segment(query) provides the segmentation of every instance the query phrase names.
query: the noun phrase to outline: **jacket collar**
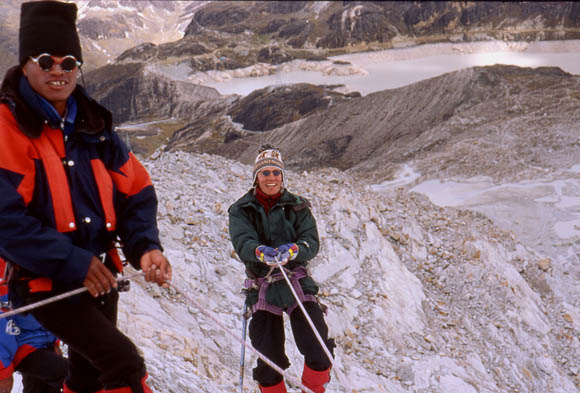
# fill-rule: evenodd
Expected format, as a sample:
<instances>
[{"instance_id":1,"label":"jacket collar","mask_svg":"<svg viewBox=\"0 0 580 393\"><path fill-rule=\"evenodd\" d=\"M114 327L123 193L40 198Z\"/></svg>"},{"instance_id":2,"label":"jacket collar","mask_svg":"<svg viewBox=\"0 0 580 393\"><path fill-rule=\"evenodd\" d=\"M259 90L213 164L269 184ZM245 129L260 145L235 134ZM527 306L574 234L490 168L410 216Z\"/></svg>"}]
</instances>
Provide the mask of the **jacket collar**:
<instances>
[{"instance_id":1,"label":"jacket collar","mask_svg":"<svg viewBox=\"0 0 580 393\"><path fill-rule=\"evenodd\" d=\"M68 99L66 105L66 111L65 116L61 117L61 116L50 102L33 90L27 78L22 75L19 81L19 96L28 107L48 124L52 128L62 128L66 135L69 135L74 129L74 121L76 117L77 109L76 100L72 94Z\"/></svg>"},{"instance_id":2,"label":"jacket collar","mask_svg":"<svg viewBox=\"0 0 580 393\"><path fill-rule=\"evenodd\" d=\"M252 206L257 209L260 204L255 194L256 193L255 188L251 188L245 195L241 197L237 204L241 207L246 206ZM299 198L295 195L289 192L285 187L277 203L277 204L282 205L295 205L300 203Z\"/></svg>"},{"instance_id":3,"label":"jacket collar","mask_svg":"<svg viewBox=\"0 0 580 393\"><path fill-rule=\"evenodd\" d=\"M19 92L19 84L22 73L20 66L15 66L8 70L0 88L0 102L7 104L16 120L21 131L26 135L34 138L40 136L44 124L47 119L41 112L36 111L28 105ZM74 127L76 132L80 132L88 134L97 134L105 130L110 130L112 126L112 116L110 112L87 95L83 87L78 85L72 93L77 105L77 113Z\"/></svg>"}]
</instances>

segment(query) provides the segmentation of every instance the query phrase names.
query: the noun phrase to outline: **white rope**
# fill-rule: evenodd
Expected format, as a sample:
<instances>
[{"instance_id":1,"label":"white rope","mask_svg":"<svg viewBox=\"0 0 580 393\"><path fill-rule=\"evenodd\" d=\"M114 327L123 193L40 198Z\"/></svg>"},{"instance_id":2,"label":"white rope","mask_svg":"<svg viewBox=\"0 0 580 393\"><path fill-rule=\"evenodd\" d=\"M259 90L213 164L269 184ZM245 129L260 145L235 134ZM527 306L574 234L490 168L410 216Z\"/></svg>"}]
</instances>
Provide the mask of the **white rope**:
<instances>
[{"instance_id":1,"label":"white rope","mask_svg":"<svg viewBox=\"0 0 580 393\"><path fill-rule=\"evenodd\" d=\"M325 343L303 305L296 292L290 280L287 275L283 266L278 260L276 265L282 273L282 274L288 285L294 297L304 316L308 322L313 332L318 340L330 362L331 362L333 371L335 371L337 378L343 386L347 388L347 391L351 392L353 391L347 378L344 378L341 372L339 372L338 368L334 367L335 365L334 359Z\"/></svg>"},{"instance_id":2,"label":"white rope","mask_svg":"<svg viewBox=\"0 0 580 393\"><path fill-rule=\"evenodd\" d=\"M6 318L15 315L35 309L43 306L75 295L80 294L88 290L89 289L84 286L52 297L27 305L22 307L0 314L0 319ZM140 275L145 274L142 272L138 272L130 275L122 276L116 278L116 282L122 281L126 279L130 279Z\"/></svg>"},{"instance_id":3,"label":"white rope","mask_svg":"<svg viewBox=\"0 0 580 393\"><path fill-rule=\"evenodd\" d=\"M244 340L238 337L234 334L218 320L195 301L189 297L173 283L167 283L172 287L178 291L184 298L195 306L203 314L210 319L245 347L252 351L263 361L287 380L295 379L294 384L301 386L301 389L307 393L315 393L300 382L296 383L297 378L292 377L272 361ZM6 318L18 314L32 310L43 306L87 291L89 289L84 286L22 307L17 309L0 314L0 319ZM287 276L281 267L281 270L300 306L317 337L324 349L332 364L334 365L334 361L327 348L304 308L302 304L298 299L296 294ZM134 278L145 274L142 272L137 272L129 275L118 277L115 281L120 281Z\"/></svg>"}]
</instances>

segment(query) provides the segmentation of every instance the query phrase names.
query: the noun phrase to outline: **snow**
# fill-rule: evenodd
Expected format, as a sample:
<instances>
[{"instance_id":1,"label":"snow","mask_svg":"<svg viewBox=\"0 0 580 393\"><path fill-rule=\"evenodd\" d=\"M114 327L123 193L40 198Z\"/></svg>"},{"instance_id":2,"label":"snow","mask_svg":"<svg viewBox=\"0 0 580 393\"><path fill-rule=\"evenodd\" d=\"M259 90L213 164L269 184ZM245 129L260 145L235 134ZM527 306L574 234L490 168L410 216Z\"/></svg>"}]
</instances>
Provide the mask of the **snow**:
<instances>
[{"instance_id":1,"label":"snow","mask_svg":"<svg viewBox=\"0 0 580 393\"><path fill-rule=\"evenodd\" d=\"M508 227L518 232L526 231L533 222L545 222L544 218L546 210L554 210L561 214L549 213L553 216L566 217L552 223L552 230L559 239L575 239L580 238L580 179L579 175L574 175L575 171L562 169L562 173L571 173L563 179L555 178L538 179L516 183L494 184L491 179L484 177L477 177L452 181L434 179L423 182L413 187L412 191L423 193L429 197L433 203L442 206L467 207L482 211L494 218L498 218L486 207L495 204L498 199L519 201L517 211L514 218L521 221L521 225ZM527 207L522 204L522 199L530 203ZM374 190L380 190L382 186L374 186Z\"/></svg>"}]
</instances>

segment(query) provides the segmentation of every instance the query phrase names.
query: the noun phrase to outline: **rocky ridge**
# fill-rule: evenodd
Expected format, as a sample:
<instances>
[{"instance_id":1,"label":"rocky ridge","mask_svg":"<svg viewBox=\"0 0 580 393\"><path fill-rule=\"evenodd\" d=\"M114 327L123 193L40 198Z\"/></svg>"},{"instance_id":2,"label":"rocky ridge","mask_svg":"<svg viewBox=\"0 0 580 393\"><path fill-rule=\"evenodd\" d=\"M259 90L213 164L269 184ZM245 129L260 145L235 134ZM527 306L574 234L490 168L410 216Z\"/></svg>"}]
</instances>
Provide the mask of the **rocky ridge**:
<instances>
[{"instance_id":1,"label":"rocky ridge","mask_svg":"<svg viewBox=\"0 0 580 393\"><path fill-rule=\"evenodd\" d=\"M85 69L90 70L115 62L154 62L162 64L187 64L193 72L225 69L230 70L243 68L259 63L278 64L297 59L321 60L328 56L342 53L405 47L437 42L467 42L492 40L519 41L557 40L576 39L580 37L580 6L572 2L525 2L521 3L499 2L383 2L357 1L342 2L324 1L272 1L264 2L242 1L149 1L76 0L79 10L78 26L86 62ZM0 7L0 30L6 33L0 41L0 74L16 63L18 16L22 0L5 0Z\"/></svg>"},{"instance_id":2,"label":"rocky ridge","mask_svg":"<svg viewBox=\"0 0 580 393\"><path fill-rule=\"evenodd\" d=\"M225 140L227 135L237 135L207 151L250 163L260 142L267 140L286 148L289 154L288 165L298 169L333 166L379 182L392 178L403 165L414 166L424 179L440 176L450 179L455 177L488 176L497 181L516 181L542 176L545 172L574 166L578 142L577 135L573 132L580 119L579 100L580 78L556 68L522 68L513 66L495 65L460 70L400 88L378 92L362 97L348 95L334 101L328 92L325 97L330 103L325 111L308 113L298 119L290 117L288 122L270 130L258 129L234 123L228 116L232 110L217 111L204 124L204 132L213 134L216 141ZM274 88L266 88L240 101L232 101L238 112L249 111L256 102L256 97L269 97L268 110L275 111L287 108L283 100L275 100ZM166 148L197 151L195 137L184 130L175 134ZM291 86L278 87L290 96L298 89Z\"/></svg>"},{"instance_id":3,"label":"rocky ridge","mask_svg":"<svg viewBox=\"0 0 580 393\"><path fill-rule=\"evenodd\" d=\"M493 40L522 41L573 39L580 37L580 6L562 2L548 4L531 2L520 3L468 2L370 2L364 1L342 2L282 1L260 2L219 1L206 3L197 9L185 31L180 51L167 51L177 43L171 43L128 51L120 57L119 61L139 61L156 58L166 60L164 53L172 52L175 60L189 63L193 70L201 71L244 68L257 63L277 64L297 59L321 59L332 54L418 45L436 42L463 42ZM183 50L189 45L191 50Z\"/></svg>"},{"instance_id":4,"label":"rocky ridge","mask_svg":"<svg viewBox=\"0 0 580 393\"><path fill-rule=\"evenodd\" d=\"M395 188L389 194L375 193L358 180L339 170L327 168L304 172L288 172L289 188L311 199L322 242L321 252L311 265L313 276L321 285L321 299L329 308L327 320L337 343L337 368L357 392L481 393L518 392L577 392L580 388L580 377L576 360L580 354L580 318L577 299L559 299L537 289L539 284L550 287L551 271L543 257L479 213L435 206L422 195ZM251 167L217 156L175 152L156 154L145 161L160 197L159 217L164 246L174 265L175 286L186 296L138 284L123 297L121 325L144 350L154 388L159 392L236 392L239 344L187 300L193 299L222 322L225 327L239 335L243 267L233 254L227 231L227 207L248 189ZM302 362L293 345L287 346L292 365L290 375L299 375ZM347 392L344 380L336 373L328 391ZM253 384L246 379L246 390ZM246 361L250 369L253 356Z\"/></svg>"}]
</instances>

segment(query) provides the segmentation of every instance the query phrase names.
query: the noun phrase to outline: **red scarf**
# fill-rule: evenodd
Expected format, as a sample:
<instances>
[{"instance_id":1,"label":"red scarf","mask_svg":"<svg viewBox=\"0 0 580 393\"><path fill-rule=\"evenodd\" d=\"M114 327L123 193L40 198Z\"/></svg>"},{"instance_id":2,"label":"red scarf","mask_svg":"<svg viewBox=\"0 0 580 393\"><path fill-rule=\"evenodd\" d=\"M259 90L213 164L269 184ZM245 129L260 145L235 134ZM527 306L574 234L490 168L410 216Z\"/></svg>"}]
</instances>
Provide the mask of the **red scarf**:
<instances>
[{"instance_id":1,"label":"red scarf","mask_svg":"<svg viewBox=\"0 0 580 393\"><path fill-rule=\"evenodd\" d=\"M264 208L264 209L267 215L269 211L276 203L277 203L283 193L280 192L272 196L269 196L262 192L260 188L256 186L256 191L255 195L257 199Z\"/></svg>"}]
</instances>

